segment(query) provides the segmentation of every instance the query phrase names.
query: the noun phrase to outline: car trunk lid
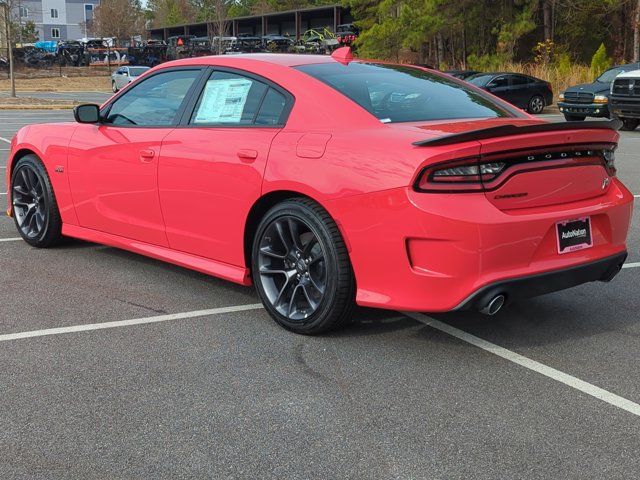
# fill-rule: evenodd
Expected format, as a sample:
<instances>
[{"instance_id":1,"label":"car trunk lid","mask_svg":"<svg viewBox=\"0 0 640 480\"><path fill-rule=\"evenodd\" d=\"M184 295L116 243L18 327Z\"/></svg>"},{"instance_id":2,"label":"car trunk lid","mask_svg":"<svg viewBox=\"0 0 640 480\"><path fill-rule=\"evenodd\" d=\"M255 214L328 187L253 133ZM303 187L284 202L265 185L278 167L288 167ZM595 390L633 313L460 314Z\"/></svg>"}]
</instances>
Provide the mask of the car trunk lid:
<instances>
[{"instance_id":1,"label":"car trunk lid","mask_svg":"<svg viewBox=\"0 0 640 480\"><path fill-rule=\"evenodd\" d=\"M567 203L600 196L606 193L610 185L611 170L606 167L605 152L611 151L617 142L618 134L613 129L597 127L577 130L571 128L529 133L505 137L480 139L480 163L504 163L505 167L498 177L484 184L486 198L500 210L507 210L547 206Z\"/></svg>"}]
</instances>

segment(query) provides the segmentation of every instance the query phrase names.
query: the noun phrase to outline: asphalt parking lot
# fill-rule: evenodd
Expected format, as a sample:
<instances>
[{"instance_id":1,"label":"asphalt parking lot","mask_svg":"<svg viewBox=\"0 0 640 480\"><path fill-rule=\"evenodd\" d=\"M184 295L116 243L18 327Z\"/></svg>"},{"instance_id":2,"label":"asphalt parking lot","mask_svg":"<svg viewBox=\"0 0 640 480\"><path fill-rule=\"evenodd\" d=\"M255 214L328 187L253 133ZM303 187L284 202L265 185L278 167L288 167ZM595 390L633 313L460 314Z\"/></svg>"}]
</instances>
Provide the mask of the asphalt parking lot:
<instances>
[{"instance_id":1,"label":"asphalt parking lot","mask_svg":"<svg viewBox=\"0 0 640 480\"><path fill-rule=\"evenodd\" d=\"M355 323L344 331L321 337L299 337L276 326L259 306L253 290L112 248L74 241L52 250L34 250L18 239L11 218L0 216L0 478L230 478L477 479L636 478L640 469L640 230L640 209L637 204L630 232L628 265L611 284L593 283L513 305L492 318L471 312L432 316L360 309ZM71 120L70 111L0 111L0 175L4 176L9 140L20 126L35 122ZM640 131L622 134L617 163L619 176L635 194L640 194ZM0 195L0 208L6 209L6 195Z\"/></svg>"}]
</instances>

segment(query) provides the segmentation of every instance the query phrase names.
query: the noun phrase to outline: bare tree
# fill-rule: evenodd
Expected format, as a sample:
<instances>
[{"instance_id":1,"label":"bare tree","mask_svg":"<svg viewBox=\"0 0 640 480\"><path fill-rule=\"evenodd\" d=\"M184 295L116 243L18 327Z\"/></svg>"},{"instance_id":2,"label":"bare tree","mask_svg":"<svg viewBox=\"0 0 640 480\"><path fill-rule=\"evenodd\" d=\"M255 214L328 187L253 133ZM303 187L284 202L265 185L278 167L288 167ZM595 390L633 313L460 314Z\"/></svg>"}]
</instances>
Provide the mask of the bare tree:
<instances>
[{"instance_id":1,"label":"bare tree","mask_svg":"<svg viewBox=\"0 0 640 480\"><path fill-rule=\"evenodd\" d=\"M16 93L13 54L13 22L12 13L14 6L12 0L0 0L0 9L2 13L3 30L7 51L7 58L9 65L9 73L11 88L10 96L15 99Z\"/></svg>"},{"instance_id":2,"label":"bare tree","mask_svg":"<svg viewBox=\"0 0 640 480\"><path fill-rule=\"evenodd\" d=\"M224 54L224 45L221 38L227 36L229 32L229 23L227 19L230 4L232 0L196 0L192 2L198 12L198 19L207 23L208 34L212 47L217 54Z\"/></svg>"},{"instance_id":3,"label":"bare tree","mask_svg":"<svg viewBox=\"0 0 640 480\"><path fill-rule=\"evenodd\" d=\"M133 36L144 32L144 16L139 0L102 0L100 4L96 9L95 16L91 26L91 30L101 37L114 37L118 39L128 39Z\"/></svg>"},{"instance_id":4,"label":"bare tree","mask_svg":"<svg viewBox=\"0 0 640 480\"><path fill-rule=\"evenodd\" d=\"M637 0L635 10L633 28L633 62L640 62L640 0Z\"/></svg>"}]
</instances>

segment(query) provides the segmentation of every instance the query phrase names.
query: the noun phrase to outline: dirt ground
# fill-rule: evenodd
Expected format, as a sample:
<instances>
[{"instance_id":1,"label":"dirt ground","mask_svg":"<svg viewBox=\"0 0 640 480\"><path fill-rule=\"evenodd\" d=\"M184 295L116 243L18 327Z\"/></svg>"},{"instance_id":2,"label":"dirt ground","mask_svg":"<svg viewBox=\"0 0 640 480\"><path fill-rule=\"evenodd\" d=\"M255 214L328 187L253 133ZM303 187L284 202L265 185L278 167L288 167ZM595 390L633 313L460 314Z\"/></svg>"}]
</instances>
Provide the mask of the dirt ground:
<instances>
[{"instance_id":1,"label":"dirt ground","mask_svg":"<svg viewBox=\"0 0 640 480\"><path fill-rule=\"evenodd\" d=\"M105 74L98 76L80 76L37 78L27 78L16 76L16 92L54 92L85 91L110 92L110 84L109 77ZM0 91L7 92L10 90L10 80L3 77L0 81Z\"/></svg>"}]
</instances>

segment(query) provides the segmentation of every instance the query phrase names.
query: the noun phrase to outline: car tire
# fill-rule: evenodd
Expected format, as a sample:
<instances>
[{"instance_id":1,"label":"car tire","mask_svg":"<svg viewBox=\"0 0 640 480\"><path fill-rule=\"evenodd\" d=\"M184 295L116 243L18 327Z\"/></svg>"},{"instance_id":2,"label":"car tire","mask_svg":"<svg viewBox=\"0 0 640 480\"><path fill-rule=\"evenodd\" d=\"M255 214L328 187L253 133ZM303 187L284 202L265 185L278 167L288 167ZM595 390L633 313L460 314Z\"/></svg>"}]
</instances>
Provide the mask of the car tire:
<instances>
[{"instance_id":1,"label":"car tire","mask_svg":"<svg viewBox=\"0 0 640 480\"><path fill-rule=\"evenodd\" d=\"M583 121L587 118L584 116L579 116L567 114L564 114L564 116L565 120L569 122L576 121Z\"/></svg>"},{"instance_id":2,"label":"car tire","mask_svg":"<svg viewBox=\"0 0 640 480\"><path fill-rule=\"evenodd\" d=\"M640 120L632 119L621 119L621 120L623 124L620 130L627 131L634 131L640 124Z\"/></svg>"},{"instance_id":3,"label":"car tire","mask_svg":"<svg viewBox=\"0 0 640 480\"><path fill-rule=\"evenodd\" d=\"M527 111L532 114L541 114L545 107L545 101L543 97L539 95L534 95L530 100L528 104Z\"/></svg>"},{"instance_id":4,"label":"car tire","mask_svg":"<svg viewBox=\"0 0 640 480\"><path fill-rule=\"evenodd\" d=\"M119 90L116 85L116 82L114 81L112 81L112 91L115 93L117 93Z\"/></svg>"},{"instance_id":5,"label":"car tire","mask_svg":"<svg viewBox=\"0 0 640 480\"><path fill-rule=\"evenodd\" d=\"M350 320L355 302L355 280L345 242L335 222L321 206L307 198L292 198L276 205L267 212L259 223L253 243L252 254L252 278L259 296L270 316L281 326L296 333L308 335L318 334L340 327Z\"/></svg>"},{"instance_id":6,"label":"car tire","mask_svg":"<svg viewBox=\"0 0 640 480\"><path fill-rule=\"evenodd\" d=\"M29 244L34 247L45 248L54 246L60 242L62 238L61 230L62 223L55 195L47 172L43 164L37 156L31 154L23 157L16 163L11 176L11 188L14 222L21 237Z\"/></svg>"}]
</instances>

